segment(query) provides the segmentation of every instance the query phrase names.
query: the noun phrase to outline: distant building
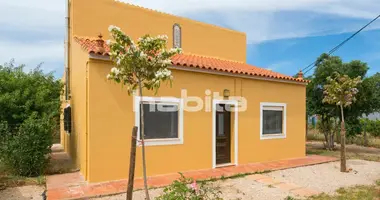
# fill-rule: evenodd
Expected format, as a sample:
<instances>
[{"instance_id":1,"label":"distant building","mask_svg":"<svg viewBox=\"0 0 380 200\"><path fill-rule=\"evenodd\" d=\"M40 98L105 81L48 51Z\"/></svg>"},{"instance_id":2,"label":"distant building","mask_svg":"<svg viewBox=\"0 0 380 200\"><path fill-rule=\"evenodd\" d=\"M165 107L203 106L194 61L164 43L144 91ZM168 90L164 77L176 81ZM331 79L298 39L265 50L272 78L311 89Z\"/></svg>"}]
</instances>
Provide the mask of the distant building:
<instances>
[{"instance_id":1,"label":"distant building","mask_svg":"<svg viewBox=\"0 0 380 200\"><path fill-rule=\"evenodd\" d=\"M371 120L380 120L380 113L379 112L375 112L375 113L370 114L367 116L364 115L362 116Z\"/></svg>"}]
</instances>

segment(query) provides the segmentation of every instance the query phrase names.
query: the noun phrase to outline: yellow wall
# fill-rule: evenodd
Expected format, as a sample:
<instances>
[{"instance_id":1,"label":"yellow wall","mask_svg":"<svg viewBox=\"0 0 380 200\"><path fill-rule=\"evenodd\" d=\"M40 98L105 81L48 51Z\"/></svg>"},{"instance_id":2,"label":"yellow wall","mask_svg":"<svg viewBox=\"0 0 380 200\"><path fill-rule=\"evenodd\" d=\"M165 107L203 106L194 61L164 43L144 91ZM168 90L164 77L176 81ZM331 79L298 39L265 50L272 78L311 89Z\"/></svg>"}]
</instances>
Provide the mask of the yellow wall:
<instances>
[{"instance_id":1,"label":"yellow wall","mask_svg":"<svg viewBox=\"0 0 380 200\"><path fill-rule=\"evenodd\" d=\"M172 47L172 39L173 26L176 22L182 26L182 47L185 53L189 53L216 57L244 62L246 62L246 35L243 33L222 28L215 26L202 23L192 20L134 6L112 0L71 0L71 35L96 37L100 32L104 35L106 40L109 36L108 29L109 25L115 25L119 27L134 39L136 39L146 34L157 35L165 34L169 36L169 42L168 47Z\"/></svg>"},{"instance_id":2,"label":"yellow wall","mask_svg":"<svg viewBox=\"0 0 380 200\"><path fill-rule=\"evenodd\" d=\"M232 95L243 95L248 100L248 108L246 112L239 113L238 122L239 145L238 162L240 164L305 156L305 86L301 85L264 81L173 70L174 81L172 88L164 83L156 96L169 96L180 97L180 89L187 89L189 96L206 97L205 92L208 88L213 92L221 92L225 89L229 89ZM128 96L127 91L120 85L106 80L106 76L113 65L108 61L90 60L89 67L89 170L88 181L95 182L122 179L127 178L131 135L131 130L135 122L132 97ZM184 112L184 144L180 145L156 146L147 146L147 172L149 176L189 170L206 169L212 168L212 112ZM260 102L272 102L287 103L287 139L260 140ZM139 147L137 151L136 177L142 177L141 150ZM152 92L148 96L153 96Z\"/></svg>"},{"instance_id":3,"label":"yellow wall","mask_svg":"<svg viewBox=\"0 0 380 200\"><path fill-rule=\"evenodd\" d=\"M69 153L76 167L80 169L83 175L86 177L86 152L87 154L86 145L87 140L86 131L87 122L86 119L86 109L87 107L86 102L87 96L86 98L87 71L86 73L87 66L88 54L84 52L81 48L79 44L73 43L71 47L71 57L76 56L70 60L70 71L71 93L71 97L70 101L66 101L71 105L72 111L72 132L69 134L67 134L62 130L60 130L66 134L61 134L63 136L61 140L64 145L65 150ZM65 107L67 103L63 103L63 107Z\"/></svg>"}]
</instances>

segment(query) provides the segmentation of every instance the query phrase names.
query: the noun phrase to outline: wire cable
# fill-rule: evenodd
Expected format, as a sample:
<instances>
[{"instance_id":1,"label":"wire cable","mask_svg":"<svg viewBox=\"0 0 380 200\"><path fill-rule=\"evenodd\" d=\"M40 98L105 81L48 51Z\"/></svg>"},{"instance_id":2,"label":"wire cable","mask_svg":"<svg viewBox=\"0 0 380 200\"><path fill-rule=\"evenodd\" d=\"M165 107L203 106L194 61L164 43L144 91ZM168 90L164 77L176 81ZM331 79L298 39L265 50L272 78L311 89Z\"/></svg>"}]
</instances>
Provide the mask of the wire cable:
<instances>
[{"instance_id":1,"label":"wire cable","mask_svg":"<svg viewBox=\"0 0 380 200\"><path fill-rule=\"evenodd\" d=\"M368 23L362 27L357 31L349 37L336 46L328 52L328 54L329 56L339 49L340 48L346 43L350 40L367 27L374 22L379 18L380 18L380 15L379 15L376 17ZM309 70L306 71L303 74L305 75L307 73L317 65L318 65L317 61L315 61L313 62L303 69L301 70L303 71L307 69ZM309 69L308 68L311 68Z\"/></svg>"}]
</instances>

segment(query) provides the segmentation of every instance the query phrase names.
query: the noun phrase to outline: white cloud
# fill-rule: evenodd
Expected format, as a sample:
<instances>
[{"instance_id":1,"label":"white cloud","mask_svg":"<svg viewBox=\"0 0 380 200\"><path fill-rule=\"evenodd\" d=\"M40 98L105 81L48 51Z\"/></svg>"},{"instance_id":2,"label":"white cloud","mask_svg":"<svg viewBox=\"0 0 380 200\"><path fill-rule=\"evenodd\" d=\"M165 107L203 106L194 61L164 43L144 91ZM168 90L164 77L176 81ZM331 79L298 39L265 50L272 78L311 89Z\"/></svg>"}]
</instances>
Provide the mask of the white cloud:
<instances>
[{"instance_id":1,"label":"white cloud","mask_svg":"<svg viewBox=\"0 0 380 200\"><path fill-rule=\"evenodd\" d=\"M223 25L247 33L249 42L256 43L271 40L333 34L355 30L378 14L380 7L378 0L363 0L359 1L347 0L232 0L123 0L127 2L162 11L182 16L188 16L204 22ZM65 0L0 0L0 34L0 63L7 62L10 58L14 58L21 63L37 63L41 61L63 61L63 40L65 8ZM325 18L331 19L345 19L343 24L338 20L331 22L321 20ZM370 28L380 28L380 21ZM23 41L28 41L27 44L16 38L21 36ZM41 36L36 38L36 34Z\"/></svg>"},{"instance_id":2,"label":"white cloud","mask_svg":"<svg viewBox=\"0 0 380 200\"><path fill-rule=\"evenodd\" d=\"M269 69L275 71L279 71L281 69L289 67L294 67L293 65L294 63L290 61L281 61L279 62L273 63L268 66L267 69Z\"/></svg>"},{"instance_id":3,"label":"white cloud","mask_svg":"<svg viewBox=\"0 0 380 200\"><path fill-rule=\"evenodd\" d=\"M9 62L13 57L17 64L26 64L26 69L33 68L41 62L50 63L41 66L46 72L55 70L60 71L63 66L58 66L57 63L63 62L63 51L64 19L65 13L64 0L35 0L31 1L19 0L10 0L8 1L0 1L0 12L2 15L0 18L0 32L3 32L0 35L0 63Z\"/></svg>"},{"instance_id":4,"label":"white cloud","mask_svg":"<svg viewBox=\"0 0 380 200\"><path fill-rule=\"evenodd\" d=\"M0 46L3 48L0 48L0 58L1 64L10 61L11 59L15 59L16 63L21 64L26 64L28 68L34 68L38 64L43 62L52 63L63 60L63 56L64 52L63 51L64 47L63 42L59 41L40 41L32 43L23 43L11 41L6 41L0 40ZM43 65L43 68L47 71L59 70L60 67L63 69L63 66L54 66Z\"/></svg>"},{"instance_id":5,"label":"white cloud","mask_svg":"<svg viewBox=\"0 0 380 200\"><path fill-rule=\"evenodd\" d=\"M336 14L349 17L372 18L377 14L380 7L377 0L363 0L359 1L347 0L268 0L264 1L260 0L206 0L180 0L182 1L174 0L119 0L121 1L135 4L172 13L192 12L196 12L204 10L210 10L227 11L236 10L256 12L264 11L265 12L290 11L308 11L320 13L325 13ZM190 5L192 6L185 6Z\"/></svg>"},{"instance_id":6,"label":"white cloud","mask_svg":"<svg viewBox=\"0 0 380 200\"><path fill-rule=\"evenodd\" d=\"M2 15L0 18L0 24L3 26L10 26L18 29L25 30L40 30L49 31L52 29L60 29L64 30L64 25L65 7L64 0L35 0L31 1L19 0L10 0L8 1L0 1L0 12Z\"/></svg>"},{"instance_id":7,"label":"white cloud","mask_svg":"<svg viewBox=\"0 0 380 200\"><path fill-rule=\"evenodd\" d=\"M337 0L268 0L264 1L260 0L192 0L120 0L127 2L179 15L190 16L198 20L216 24L220 23L238 31L246 32L250 43L257 43L270 40L292 38L334 34L354 31L361 27L364 23L375 17L380 9L380 5L377 0L363 0L359 1ZM357 22L340 24L338 23L325 23L315 24L316 20L320 20L326 16L344 19L359 19L363 21ZM209 11L216 15L214 18L210 18L203 20L199 13L208 13ZM291 17L292 13L302 13L302 15ZM371 27L373 28L380 28L380 23Z\"/></svg>"}]
</instances>

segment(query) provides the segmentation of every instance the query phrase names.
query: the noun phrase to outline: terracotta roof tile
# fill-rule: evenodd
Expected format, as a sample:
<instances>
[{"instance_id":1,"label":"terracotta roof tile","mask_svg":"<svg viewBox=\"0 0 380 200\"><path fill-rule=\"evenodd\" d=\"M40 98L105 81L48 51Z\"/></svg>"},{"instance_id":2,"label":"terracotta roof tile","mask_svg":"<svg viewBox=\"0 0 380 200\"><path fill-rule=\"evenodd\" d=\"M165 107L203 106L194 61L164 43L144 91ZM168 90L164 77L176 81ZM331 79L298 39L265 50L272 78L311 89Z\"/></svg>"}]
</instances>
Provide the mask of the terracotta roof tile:
<instances>
[{"instance_id":1,"label":"terracotta roof tile","mask_svg":"<svg viewBox=\"0 0 380 200\"><path fill-rule=\"evenodd\" d=\"M254 66L241 62L234 61L197 55L185 54L181 54L173 57L172 60L172 64L176 66L197 68L215 71L225 72L239 74L255 76L293 81L306 83L310 81L300 79L285 75L265 69ZM108 56L110 49L104 42L104 46L105 52L103 53L97 52L97 45L96 38L74 37L74 39L83 49L89 53L94 54Z\"/></svg>"}]
</instances>

